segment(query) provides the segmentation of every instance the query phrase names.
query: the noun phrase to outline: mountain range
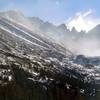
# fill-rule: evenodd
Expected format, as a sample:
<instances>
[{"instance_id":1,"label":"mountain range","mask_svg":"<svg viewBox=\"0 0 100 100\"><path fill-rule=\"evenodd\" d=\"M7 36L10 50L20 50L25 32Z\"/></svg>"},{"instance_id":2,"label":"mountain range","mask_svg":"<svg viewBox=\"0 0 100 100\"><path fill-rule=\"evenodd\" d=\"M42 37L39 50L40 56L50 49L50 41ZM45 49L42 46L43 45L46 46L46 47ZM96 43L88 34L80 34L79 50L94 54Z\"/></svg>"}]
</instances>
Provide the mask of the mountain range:
<instances>
[{"instance_id":1,"label":"mountain range","mask_svg":"<svg viewBox=\"0 0 100 100\"><path fill-rule=\"evenodd\" d=\"M50 39L52 41L57 43L58 44L62 45L63 47L68 49L77 54L83 54L87 56L98 56L100 55L98 51L97 50L97 49L100 50L100 46L98 45L100 45L99 41L100 35L99 36L100 25L98 25L91 30L87 32L83 31L79 32L73 27L71 31L67 28L66 24L55 25L51 23L47 22L44 21L37 17L29 17L23 16L25 15L18 11L8 11L6 12L2 12L1 11L0 16L2 16L9 20L19 24L23 26L40 35L43 37ZM92 53L94 50L94 54Z\"/></svg>"},{"instance_id":2,"label":"mountain range","mask_svg":"<svg viewBox=\"0 0 100 100\"><path fill-rule=\"evenodd\" d=\"M100 65L100 57L88 57L87 53L90 53L86 50L92 49L92 54L96 54L94 53L93 53L95 49L98 49L99 42L99 30L100 26L99 25L87 33L83 31L79 32L73 27L71 31L67 28L65 24L58 25L58 26L48 22L45 22L40 19L36 17L25 17L21 12L15 11L8 11L6 12L1 12L0 15L0 100L56 100L73 100L73 97L75 97L75 100L80 100L84 98L90 97L94 98L93 97L97 91L100 91L100 79L99 81L100 75L99 67ZM99 96L100 92L99 92L95 98L99 98ZM87 56L83 56L84 52Z\"/></svg>"}]
</instances>

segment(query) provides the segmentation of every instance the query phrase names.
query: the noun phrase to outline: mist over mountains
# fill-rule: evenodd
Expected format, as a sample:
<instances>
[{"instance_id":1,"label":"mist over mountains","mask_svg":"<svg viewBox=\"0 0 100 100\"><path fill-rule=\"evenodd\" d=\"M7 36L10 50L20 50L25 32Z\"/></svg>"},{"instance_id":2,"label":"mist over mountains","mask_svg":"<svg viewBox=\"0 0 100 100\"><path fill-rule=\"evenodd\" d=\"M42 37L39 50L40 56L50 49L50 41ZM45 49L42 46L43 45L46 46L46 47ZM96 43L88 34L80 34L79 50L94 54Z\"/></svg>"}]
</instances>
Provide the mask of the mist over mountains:
<instances>
[{"instance_id":1,"label":"mist over mountains","mask_svg":"<svg viewBox=\"0 0 100 100\"><path fill-rule=\"evenodd\" d=\"M52 40L53 41L61 45L67 49L71 50L73 53L78 54L83 54L87 56L100 56L99 49L100 51L100 41L99 43L100 35L99 31L100 29L100 25L98 25L91 30L87 32L86 32L83 30L84 31L78 32L75 28L74 26L71 31L69 30L65 24L55 25L51 23L47 22L44 21L37 17L28 17L24 16L21 12L17 11L9 11L5 12L1 12L0 15L1 16L2 16L10 20L20 24L39 34L42 36Z\"/></svg>"}]
</instances>

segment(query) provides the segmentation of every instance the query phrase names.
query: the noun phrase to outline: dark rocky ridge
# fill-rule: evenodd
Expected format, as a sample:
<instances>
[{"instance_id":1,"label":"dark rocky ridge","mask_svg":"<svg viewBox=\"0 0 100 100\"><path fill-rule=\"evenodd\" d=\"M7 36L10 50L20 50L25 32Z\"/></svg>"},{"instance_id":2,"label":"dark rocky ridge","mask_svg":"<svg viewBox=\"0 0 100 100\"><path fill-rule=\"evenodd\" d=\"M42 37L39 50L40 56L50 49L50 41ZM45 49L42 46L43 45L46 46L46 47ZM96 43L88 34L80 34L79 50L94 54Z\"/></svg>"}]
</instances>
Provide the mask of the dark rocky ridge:
<instances>
[{"instance_id":1,"label":"dark rocky ridge","mask_svg":"<svg viewBox=\"0 0 100 100\"><path fill-rule=\"evenodd\" d=\"M44 100L73 100L73 97L77 98L75 100L79 99L82 96L78 97L79 93L81 95L80 91L83 89L86 91L82 94L85 95L92 93L92 91L89 91L90 88L93 89L93 80L88 79L86 83L84 79L88 76L87 75L86 73L83 74L75 71L74 66L75 65L70 65L70 63L66 63L65 65L61 66L59 61L57 62L49 60L51 59L46 59L39 57L33 56L33 59L31 60L28 58L24 56L22 56L20 57L1 50L0 53L0 59L1 57L4 61L0 63L0 73L3 73L1 74L0 75L1 79L0 91L0 99L3 100ZM69 65L73 67L74 68L69 69L68 67Z\"/></svg>"}]
</instances>

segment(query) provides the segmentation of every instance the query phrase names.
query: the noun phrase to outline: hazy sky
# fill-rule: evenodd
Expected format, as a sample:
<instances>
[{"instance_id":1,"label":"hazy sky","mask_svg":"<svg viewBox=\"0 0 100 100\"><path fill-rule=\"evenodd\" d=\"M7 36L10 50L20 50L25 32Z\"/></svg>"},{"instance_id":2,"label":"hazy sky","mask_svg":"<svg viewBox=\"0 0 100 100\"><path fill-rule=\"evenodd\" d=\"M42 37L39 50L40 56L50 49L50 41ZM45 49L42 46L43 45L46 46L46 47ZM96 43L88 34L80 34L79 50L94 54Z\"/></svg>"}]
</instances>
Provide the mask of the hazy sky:
<instances>
[{"instance_id":1,"label":"hazy sky","mask_svg":"<svg viewBox=\"0 0 100 100\"><path fill-rule=\"evenodd\" d=\"M80 24L78 25L82 24L84 25L80 28L88 28L87 31L90 29L87 27L93 27L93 25L95 25L100 22L98 21L100 16L100 0L0 0L0 11L4 11L13 9L17 10L15 9L22 11L25 15L29 16L33 16L40 17L41 19L55 23L61 23L65 22L67 23L69 27L74 26L75 26L76 21L77 22ZM76 25L77 29L79 26ZM87 21L88 18L88 23ZM86 27L84 26L87 25Z\"/></svg>"}]
</instances>

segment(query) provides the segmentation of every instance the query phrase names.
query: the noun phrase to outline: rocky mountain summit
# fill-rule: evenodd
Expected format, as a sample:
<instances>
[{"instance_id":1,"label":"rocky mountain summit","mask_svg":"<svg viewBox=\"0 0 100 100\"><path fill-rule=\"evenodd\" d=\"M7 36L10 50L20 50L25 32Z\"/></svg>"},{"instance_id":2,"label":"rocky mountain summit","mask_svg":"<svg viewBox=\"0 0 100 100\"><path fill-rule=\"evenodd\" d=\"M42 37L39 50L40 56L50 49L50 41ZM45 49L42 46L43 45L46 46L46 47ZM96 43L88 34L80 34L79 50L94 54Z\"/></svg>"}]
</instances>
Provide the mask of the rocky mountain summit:
<instances>
[{"instance_id":1,"label":"rocky mountain summit","mask_svg":"<svg viewBox=\"0 0 100 100\"><path fill-rule=\"evenodd\" d=\"M96 88L96 81L98 81L99 76L99 72L97 69L97 65L98 67L100 62L99 58L96 59L88 58L82 55L78 56L74 54L70 51L61 45L55 42L49 37L44 36L37 31L36 33L32 30L30 30L26 24L24 25L16 21L18 21L22 19L17 19L20 14L20 13L17 14L17 18L15 12L11 12L9 13L1 13L0 18L0 100L53 100L74 100L82 100L82 98L95 96ZM63 29L63 31L68 31L65 29L65 25L63 25L59 26L60 30ZM33 19L30 19L37 22L37 18ZM20 18L22 18L26 21L22 14ZM29 19L28 20L27 18L28 23L30 23ZM43 23L40 19L41 24L44 24ZM46 25L50 25L48 22ZM99 88L99 83L98 85L98 90Z\"/></svg>"}]
</instances>

